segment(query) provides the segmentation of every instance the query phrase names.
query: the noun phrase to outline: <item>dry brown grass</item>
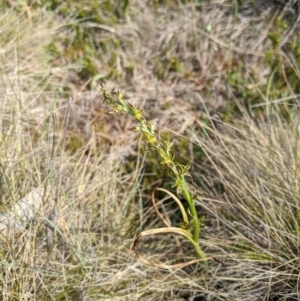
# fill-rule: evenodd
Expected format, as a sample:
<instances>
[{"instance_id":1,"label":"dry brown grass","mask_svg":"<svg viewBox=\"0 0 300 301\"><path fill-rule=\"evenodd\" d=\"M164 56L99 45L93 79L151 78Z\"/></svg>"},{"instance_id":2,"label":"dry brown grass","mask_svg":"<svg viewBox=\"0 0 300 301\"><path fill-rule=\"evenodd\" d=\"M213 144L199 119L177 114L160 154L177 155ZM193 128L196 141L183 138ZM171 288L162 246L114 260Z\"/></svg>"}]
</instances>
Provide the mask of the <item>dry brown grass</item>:
<instances>
[{"instance_id":1,"label":"dry brown grass","mask_svg":"<svg viewBox=\"0 0 300 301\"><path fill-rule=\"evenodd\" d=\"M24 233L1 239L1 284L0 293L2 300L235 300L299 300L299 228L298 155L299 139L297 113L299 108L294 106L293 124L283 120L280 114L280 107L271 103L259 120L253 121L247 112L243 111L238 120L227 122L219 121L218 113L226 115L228 105L235 101L239 106L242 98L236 90L227 90L228 70L238 70L238 60L246 62L245 82L253 82L249 90L259 89L269 78L263 63L264 50L270 44L267 35L274 22L273 15L282 13L274 8L252 16L240 13L234 21L233 7L213 0L200 10L192 4L152 6L144 1L135 0L131 5L130 12L125 22L112 28L97 31L96 40L115 38L123 45L117 49L116 66L108 66L112 52L104 55L97 61L99 72L104 74L114 67L119 73L106 82L109 87L126 88L126 93L132 102L144 108L148 118L157 122L160 129L168 129L172 136L184 136L188 141L181 155L193 163L193 174L199 198L199 209L208 214L207 227L201 238L201 242L210 260L208 272L200 264L173 271L165 271L146 266L137 261L132 250L133 239L142 228L159 226L154 210L144 205L149 203L148 187L143 186L145 177L153 177L139 150L137 135L126 130L135 124L126 116L108 115L97 91L87 92L88 83L79 80L75 73L81 66L81 62L72 63L69 57L56 57L44 49L51 41L63 47L60 42L64 36L73 34L71 25L77 20L63 20L59 15L25 5L19 6L12 1L10 10L0 16L1 43L0 125L1 209L5 210L34 188L48 186L44 207ZM144 242L144 252L160 261L173 260L173 254L187 261L195 255L182 241L180 250L173 237L164 237L160 241L157 237ZM45 236L45 224L57 192L59 186L58 221L53 252L48 266ZM70 120L65 138L63 122L68 102L66 95L72 97ZM172 207L165 207L171 218ZM262 98L269 100L266 92L262 92ZM60 149L66 138L66 150ZM212 29L209 33L205 28L209 23ZM62 185L57 184L60 172Z\"/></svg>"},{"instance_id":2,"label":"dry brown grass","mask_svg":"<svg viewBox=\"0 0 300 301\"><path fill-rule=\"evenodd\" d=\"M218 123L218 130L213 124L209 130L210 138L192 135L191 139L204 150L210 163L207 170L204 164L198 167L204 172L197 180L203 186L199 191L199 204L211 219L211 225L207 230L203 243L207 245L207 253L218 254L217 259L224 263L218 267L217 282L223 286L217 290L229 292L239 300L296 300L299 296L298 288L299 284L298 274L299 270L298 258L299 254L299 213L298 186L298 155L299 139L298 118L294 116L294 125L284 122L275 110L271 110L269 116L269 122L256 124L245 114L243 123L228 124Z\"/></svg>"}]
</instances>

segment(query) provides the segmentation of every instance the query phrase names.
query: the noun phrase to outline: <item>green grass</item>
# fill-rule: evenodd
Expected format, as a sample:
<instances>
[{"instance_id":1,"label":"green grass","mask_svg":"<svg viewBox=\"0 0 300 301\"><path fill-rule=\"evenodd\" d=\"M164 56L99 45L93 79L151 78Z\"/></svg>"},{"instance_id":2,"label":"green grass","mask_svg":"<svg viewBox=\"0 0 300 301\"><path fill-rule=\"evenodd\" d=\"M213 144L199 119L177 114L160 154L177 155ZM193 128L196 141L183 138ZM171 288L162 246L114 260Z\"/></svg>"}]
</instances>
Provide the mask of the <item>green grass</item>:
<instances>
[{"instance_id":1,"label":"green grass","mask_svg":"<svg viewBox=\"0 0 300 301\"><path fill-rule=\"evenodd\" d=\"M23 197L35 188L46 189L43 208L39 209L34 220L24 230L1 237L1 300L237 300L282 300L287 301L299 299L299 155L299 37L294 25L297 18L296 7L291 7L287 16L278 5L274 11L247 11L241 6L235 16L233 1L156 1L152 3L141 0L123 2L111 0L96 6L95 1L59 3L54 1L24 2L11 1L0 6L0 58L0 210L7 212ZM180 164L190 164L193 183L186 178L189 188L196 193L196 209L198 216L206 216L198 239L208 262L207 270L198 262L173 270L149 266L138 260L133 250L134 242L139 233L164 226L151 204L151 191L158 187L173 188L169 176L149 154L144 155L144 147L137 134L127 130L137 125L128 115L109 115L97 87L98 79L104 79L109 90L124 88L130 102L143 110L145 118L155 123L162 137L175 142L173 146ZM184 263L198 259L192 246L181 236L155 234L142 237L139 247L142 256L158 265ZM181 227L179 211L170 200L161 201L165 194L156 193L158 208L172 227ZM47 262L46 224L57 195L57 218L52 254ZM65 123L70 98L69 123Z\"/></svg>"}]
</instances>

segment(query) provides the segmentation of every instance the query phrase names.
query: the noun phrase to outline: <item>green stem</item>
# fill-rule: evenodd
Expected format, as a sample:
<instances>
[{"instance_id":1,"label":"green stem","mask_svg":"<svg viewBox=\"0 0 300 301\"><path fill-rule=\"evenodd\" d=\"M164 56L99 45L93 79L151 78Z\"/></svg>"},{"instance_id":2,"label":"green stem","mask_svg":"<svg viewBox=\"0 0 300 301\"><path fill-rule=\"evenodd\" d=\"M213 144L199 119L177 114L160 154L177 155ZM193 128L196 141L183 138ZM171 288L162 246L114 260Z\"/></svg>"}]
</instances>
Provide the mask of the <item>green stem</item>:
<instances>
[{"instance_id":1,"label":"green stem","mask_svg":"<svg viewBox=\"0 0 300 301\"><path fill-rule=\"evenodd\" d=\"M191 214L192 214L194 223L194 230L193 239L198 245L200 233L200 225L196 209L194 200L191 197L183 175L181 175L180 178L182 182L182 190L185 197L188 202Z\"/></svg>"},{"instance_id":2,"label":"green stem","mask_svg":"<svg viewBox=\"0 0 300 301\"><path fill-rule=\"evenodd\" d=\"M194 223L194 230L193 237L190 241L193 245L196 252L201 259L205 259L206 257L205 253L202 250L199 244L200 230L200 224L197 213L194 200L191 196L188 189L185 179L183 175L181 175L180 178L182 182L182 190L185 197L188 202L191 214L192 214ZM206 260L205 263L207 264Z\"/></svg>"},{"instance_id":3,"label":"green stem","mask_svg":"<svg viewBox=\"0 0 300 301\"><path fill-rule=\"evenodd\" d=\"M205 259L206 259L206 255L202 250L197 240L196 242L191 236L185 235L185 236L191 243L194 247L195 250L199 257L200 258L205 260L206 265L207 263L207 261Z\"/></svg>"}]
</instances>

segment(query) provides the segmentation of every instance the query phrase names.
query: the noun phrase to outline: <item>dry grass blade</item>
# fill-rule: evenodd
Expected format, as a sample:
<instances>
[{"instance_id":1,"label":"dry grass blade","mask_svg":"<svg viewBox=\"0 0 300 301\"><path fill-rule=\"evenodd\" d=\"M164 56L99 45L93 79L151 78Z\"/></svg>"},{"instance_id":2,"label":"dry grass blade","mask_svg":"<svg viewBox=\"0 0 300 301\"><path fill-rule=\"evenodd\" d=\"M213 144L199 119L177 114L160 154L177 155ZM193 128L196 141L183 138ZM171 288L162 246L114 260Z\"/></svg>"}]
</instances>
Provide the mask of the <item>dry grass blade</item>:
<instances>
[{"instance_id":1,"label":"dry grass blade","mask_svg":"<svg viewBox=\"0 0 300 301\"><path fill-rule=\"evenodd\" d=\"M137 257L144 263L151 266L158 268L167 269L176 269L191 265L198 262L202 262L207 263L205 262L209 259L201 259L191 260L187 262L183 263L174 264L170 265L162 263L156 263L152 260L149 260L143 257L140 253L138 249L139 244L141 239L144 237L157 234L162 234L171 233L182 236L186 239L192 244L195 244L192 237L191 233L183 229L182 229L175 227L166 227L164 228L152 229L144 231L141 232L136 239L135 239L133 248L135 252Z\"/></svg>"},{"instance_id":2,"label":"dry grass blade","mask_svg":"<svg viewBox=\"0 0 300 301\"><path fill-rule=\"evenodd\" d=\"M159 217L167 227L171 227L171 226L168 222L162 215L161 213L160 213L155 200L155 192L158 191L162 191L169 195L177 204L180 209L181 215L182 213L183 222L187 224L188 224L188 218L185 210L181 202L174 194L167 190L162 188L155 188L152 193L151 198L153 206L156 212Z\"/></svg>"},{"instance_id":3,"label":"dry grass blade","mask_svg":"<svg viewBox=\"0 0 300 301\"><path fill-rule=\"evenodd\" d=\"M162 191L169 195L177 204L180 209L184 223L188 225L188 220L186 212L182 204L178 198L174 194L167 190L162 188L157 188L153 190L151 198L153 206L157 214L162 221L167 227L142 231L134 241L134 247L133 247L137 257L144 263L154 267L166 269L176 269L184 267L193 264L197 262L201 262L199 259L195 260L191 260L187 262L170 265L161 263L160 264L156 263L152 260L148 260L141 255L138 249L138 244L139 246L140 241L143 237L148 236L155 234L162 234L171 233L185 237L189 241L195 246L195 242L193 241L191 233L186 230L176 227L172 227L168 221L163 217L158 208L155 199L155 191ZM179 241L176 236L176 244L181 245ZM205 261L204 258L202 261Z\"/></svg>"}]
</instances>

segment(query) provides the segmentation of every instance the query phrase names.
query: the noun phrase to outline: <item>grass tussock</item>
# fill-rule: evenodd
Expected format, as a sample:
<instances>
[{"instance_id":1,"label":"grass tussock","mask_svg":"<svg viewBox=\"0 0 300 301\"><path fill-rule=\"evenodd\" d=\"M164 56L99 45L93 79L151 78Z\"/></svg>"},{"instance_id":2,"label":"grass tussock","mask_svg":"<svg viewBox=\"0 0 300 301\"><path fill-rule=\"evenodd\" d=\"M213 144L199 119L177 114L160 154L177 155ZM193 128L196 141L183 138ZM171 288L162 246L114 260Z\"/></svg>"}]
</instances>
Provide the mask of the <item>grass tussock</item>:
<instances>
[{"instance_id":1,"label":"grass tussock","mask_svg":"<svg viewBox=\"0 0 300 301\"><path fill-rule=\"evenodd\" d=\"M217 282L223 286L217 290L236 294L236 300L290 300L297 299L299 282L298 277L299 267L298 263L299 251L299 213L298 186L298 159L299 133L297 115L298 108L293 112L294 124L282 122L282 118L274 109L269 112L268 121L257 124L246 114L243 122L232 125L221 123L216 128L212 119L212 127L208 128L210 139L192 135L192 139L206 154L209 160L209 167L207 171L202 165L203 174L199 178L202 187L199 191L199 204L211 219L211 224L208 228L203 242L213 254L219 253L217 260L223 263L218 268Z\"/></svg>"},{"instance_id":2,"label":"grass tussock","mask_svg":"<svg viewBox=\"0 0 300 301\"><path fill-rule=\"evenodd\" d=\"M70 3L24 1L20 3L13 0L0 5L0 102L0 192L1 219L22 198L36 188L44 191L43 206L37 210L34 221L21 221L27 225L21 232L1 233L1 276L0 300L189 300L284 301L299 300L299 153L299 66L298 7L294 2L270 1L267 8L260 2L242 1L241 6L228 1L156 1L152 3L136 0L118 7L119 1L110 0L101 2L101 9L89 0L83 7L78 1L75 11ZM164 139L173 140L180 164L191 164L190 172L194 181L186 185L197 195L196 210L199 216L204 216L199 243L208 260L208 270L198 261L178 269L160 269L145 265L136 258L133 249L134 241L140 232L164 225L150 202L152 189L161 186L172 190L169 177L148 154L136 134L127 130L136 126L135 121L124 115L109 115L100 94L95 89L98 79L105 79L108 89L124 88L130 102L136 105L161 133ZM194 248L181 237L172 233L155 233L141 238L139 249L143 256L158 265L185 263L197 259ZM172 227L181 227L178 208L158 190L156 196L157 208ZM49 229L49 215L55 206L58 220ZM48 232L53 231L53 245L49 249Z\"/></svg>"}]
</instances>

